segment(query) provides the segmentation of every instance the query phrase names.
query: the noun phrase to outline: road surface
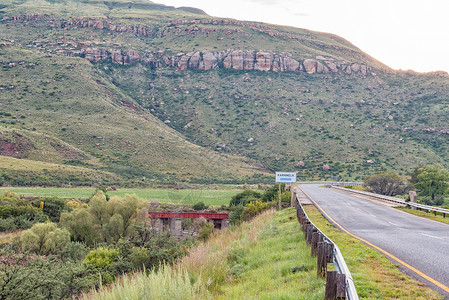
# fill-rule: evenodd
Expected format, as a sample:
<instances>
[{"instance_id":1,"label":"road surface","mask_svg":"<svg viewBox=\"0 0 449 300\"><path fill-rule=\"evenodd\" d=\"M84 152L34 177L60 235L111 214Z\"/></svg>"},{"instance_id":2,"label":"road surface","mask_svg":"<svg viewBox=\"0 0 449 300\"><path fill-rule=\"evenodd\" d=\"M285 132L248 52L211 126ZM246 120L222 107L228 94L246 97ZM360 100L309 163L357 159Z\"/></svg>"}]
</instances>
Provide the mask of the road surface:
<instances>
[{"instance_id":1,"label":"road surface","mask_svg":"<svg viewBox=\"0 0 449 300\"><path fill-rule=\"evenodd\" d=\"M421 281L425 282L449 299L449 225L415 216L384 205L365 200L330 189L311 184L300 186L306 194L312 198L336 223L351 233L369 242L382 249L409 265L416 270L407 269L406 273ZM432 279L437 281L436 285L431 283ZM424 273L419 275L416 271ZM443 286L438 287L438 283Z\"/></svg>"}]
</instances>

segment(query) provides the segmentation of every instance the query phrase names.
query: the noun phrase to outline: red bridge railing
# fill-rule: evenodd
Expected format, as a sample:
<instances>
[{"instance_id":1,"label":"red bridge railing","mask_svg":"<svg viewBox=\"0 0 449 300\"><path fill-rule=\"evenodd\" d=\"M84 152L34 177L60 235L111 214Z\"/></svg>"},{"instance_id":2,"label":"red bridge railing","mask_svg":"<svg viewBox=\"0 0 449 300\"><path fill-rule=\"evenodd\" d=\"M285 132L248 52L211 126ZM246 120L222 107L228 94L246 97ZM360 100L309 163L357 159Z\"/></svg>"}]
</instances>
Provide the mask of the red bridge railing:
<instances>
[{"instance_id":1,"label":"red bridge railing","mask_svg":"<svg viewBox=\"0 0 449 300\"><path fill-rule=\"evenodd\" d=\"M211 213L189 212L167 212L155 211L152 211L148 212L148 217L151 218L198 218L202 217L206 219L225 219L229 218L229 213Z\"/></svg>"}]
</instances>

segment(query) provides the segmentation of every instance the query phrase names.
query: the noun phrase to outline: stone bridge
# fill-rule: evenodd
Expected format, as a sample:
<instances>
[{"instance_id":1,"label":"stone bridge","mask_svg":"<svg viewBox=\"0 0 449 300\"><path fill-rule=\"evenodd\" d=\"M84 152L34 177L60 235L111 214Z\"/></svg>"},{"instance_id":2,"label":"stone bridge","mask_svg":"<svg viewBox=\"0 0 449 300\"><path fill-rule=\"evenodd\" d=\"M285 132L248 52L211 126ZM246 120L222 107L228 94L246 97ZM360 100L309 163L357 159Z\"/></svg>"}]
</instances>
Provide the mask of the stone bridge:
<instances>
[{"instance_id":1,"label":"stone bridge","mask_svg":"<svg viewBox=\"0 0 449 300\"><path fill-rule=\"evenodd\" d=\"M179 238L182 234L182 229L181 227L182 219L187 218L200 218L202 217L208 220L212 220L214 224L214 227L219 229L228 227L229 219L229 213L196 212L181 212L159 211L148 211L148 217L151 218L156 219L155 227L161 230L165 230L170 229L175 237Z\"/></svg>"}]
</instances>

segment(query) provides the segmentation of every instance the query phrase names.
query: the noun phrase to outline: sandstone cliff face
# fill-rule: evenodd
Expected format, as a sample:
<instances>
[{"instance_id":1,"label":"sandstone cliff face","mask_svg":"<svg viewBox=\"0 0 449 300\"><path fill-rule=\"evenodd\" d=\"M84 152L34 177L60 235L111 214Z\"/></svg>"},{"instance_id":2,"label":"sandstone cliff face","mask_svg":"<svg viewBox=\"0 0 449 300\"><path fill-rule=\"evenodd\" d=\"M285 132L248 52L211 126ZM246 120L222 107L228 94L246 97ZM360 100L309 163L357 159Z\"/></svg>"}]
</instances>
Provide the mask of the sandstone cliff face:
<instances>
[{"instance_id":1,"label":"sandstone cliff face","mask_svg":"<svg viewBox=\"0 0 449 300\"><path fill-rule=\"evenodd\" d=\"M311 59L295 59L291 53L282 52L278 54L274 52L270 51L231 50L223 51L193 51L186 54L181 54L173 56L160 56L160 51L153 54L141 53L135 50L127 50L96 48L86 48L81 50L81 54L88 60L92 62L96 62L109 60L116 64L125 65L141 62L149 64L154 68L167 67L172 67L182 70L196 70L205 71L221 68L240 70L248 70L280 72L306 72L309 74L320 73L327 74L331 73L352 74L359 74L363 76L372 75L374 76L369 67L361 64L351 64L339 61Z\"/></svg>"}]
</instances>

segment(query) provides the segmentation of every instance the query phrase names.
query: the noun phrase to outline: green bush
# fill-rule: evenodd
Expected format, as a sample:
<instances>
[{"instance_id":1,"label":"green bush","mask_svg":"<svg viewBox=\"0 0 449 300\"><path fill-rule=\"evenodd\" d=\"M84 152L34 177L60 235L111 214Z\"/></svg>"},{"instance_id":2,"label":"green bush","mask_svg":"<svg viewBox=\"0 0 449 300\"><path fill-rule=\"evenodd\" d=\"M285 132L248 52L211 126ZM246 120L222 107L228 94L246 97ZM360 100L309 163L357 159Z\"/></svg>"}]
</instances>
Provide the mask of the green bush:
<instances>
[{"instance_id":1,"label":"green bush","mask_svg":"<svg viewBox=\"0 0 449 300\"><path fill-rule=\"evenodd\" d=\"M34 201L33 204L36 207L40 208L41 202L43 202L43 210L42 210L45 215L49 217L50 221L55 222L59 222L61 214L64 210L68 210L69 208L66 203L67 202L63 199L54 197L55 198L47 198L39 200Z\"/></svg>"},{"instance_id":2,"label":"green bush","mask_svg":"<svg viewBox=\"0 0 449 300\"><path fill-rule=\"evenodd\" d=\"M242 216L244 220L249 220L254 217L260 213L264 210L268 208L268 204L264 202L260 201L255 201L247 204L244 209L243 212Z\"/></svg>"},{"instance_id":3,"label":"green bush","mask_svg":"<svg viewBox=\"0 0 449 300\"><path fill-rule=\"evenodd\" d=\"M129 254L128 258L135 268L139 269L143 269L144 267L149 265L150 261L150 257L147 249L143 247L133 247L130 254Z\"/></svg>"},{"instance_id":4,"label":"green bush","mask_svg":"<svg viewBox=\"0 0 449 300\"><path fill-rule=\"evenodd\" d=\"M90 251L87 255L84 261L85 263L101 269L105 268L109 265L117 258L118 254L119 254L117 250L113 249L109 249L101 247L98 247L98 248Z\"/></svg>"},{"instance_id":5,"label":"green bush","mask_svg":"<svg viewBox=\"0 0 449 300\"><path fill-rule=\"evenodd\" d=\"M0 231L14 231L18 229L26 229L30 228L34 224L40 222L44 222L46 219L46 217L39 208L35 207L25 199L21 199L17 194L6 191L0 198Z\"/></svg>"},{"instance_id":6,"label":"green bush","mask_svg":"<svg viewBox=\"0 0 449 300\"><path fill-rule=\"evenodd\" d=\"M239 206L230 207L231 212L229 221L231 225L236 225L240 223L241 222L244 209L244 206L242 205L237 205Z\"/></svg>"},{"instance_id":7,"label":"green bush","mask_svg":"<svg viewBox=\"0 0 449 300\"><path fill-rule=\"evenodd\" d=\"M262 194L256 191L250 190L246 190L242 192L237 194L231 198L230 205L231 206L245 205L245 204L262 198Z\"/></svg>"},{"instance_id":8,"label":"green bush","mask_svg":"<svg viewBox=\"0 0 449 300\"><path fill-rule=\"evenodd\" d=\"M37 253L46 255L51 253L55 253L63 249L70 241L70 233L66 230L57 228L56 224L52 223L37 223L31 228L23 232L20 237L20 242L23 250Z\"/></svg>"},{"instance_id":9,"label":"green bush","mask_svg":"<svg viewBox=\"0 0 449 300\"><path fill-rule=\"evenodd\" d=\"M98 271L94 268L88 265L71 261L63 262L54 257L50 257L45 259L41 258L30 259L28 256L10 255L0 262L0 299L68 299L85 291L99 285L99 280Z\"/></svg>"},{"instance_id":10,"label":"green bush","mask_svg":"<svg viewBox=\"0 0 449 300\"><path fill-rule=\"evenodd\" d=\"M192 207L193 209L197 211L206 209L209 207L207 206L202 202L197 202L199 203L195 203Z\"/></svg>"}]
</instances>

